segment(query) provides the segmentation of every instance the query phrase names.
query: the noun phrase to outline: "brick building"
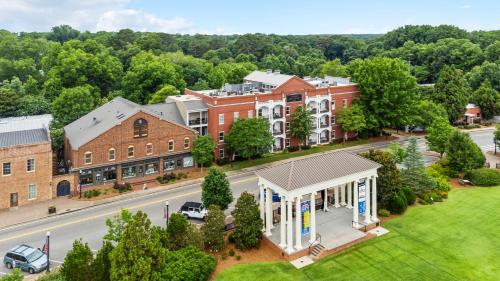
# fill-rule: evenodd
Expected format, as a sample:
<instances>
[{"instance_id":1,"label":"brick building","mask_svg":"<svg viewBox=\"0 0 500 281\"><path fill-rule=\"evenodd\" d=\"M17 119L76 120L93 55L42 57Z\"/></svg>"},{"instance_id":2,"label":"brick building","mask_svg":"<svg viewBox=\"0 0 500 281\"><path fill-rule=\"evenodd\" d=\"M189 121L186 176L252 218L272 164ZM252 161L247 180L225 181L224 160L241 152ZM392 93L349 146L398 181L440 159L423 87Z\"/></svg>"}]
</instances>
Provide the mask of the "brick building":
<instances>
[{"instance_id":1,"label":"brick building","mask_svg":"<svg viewBox=\"0 0 500 281\"><path fill-rule=\"evenodd\" d=\"M268 118L270 122L270 129L274 136L273 151L279 151L286 147L298 145L298 141L290 136L290 116L298 106L303 106L312 111L314 118L314 124L315 128L308 140L308 145L325 144L343 138L344 134L336 120L337 115L345 107L349 107L359 94L358 86L347 78L330 77L318 78L304 77L303 79L296 76L282 74L278 71L254 71L245 77L242 84L226 84L222 89L197 91L186 89L186 95L197 97L206 103L208 115L208 132L218 144L216 158L224 158L228 156L225 148L224 139L225 134L229 131L232 123L239 118L250 118L257 116Z\"/></svg>"},{"instance_id":2,"label":"brick building","mask_svg":"<svg viewBox=\"0 0 500 281\"><path fill-rule=\"evenodd\" d=\"M193 159L191 155L191 145L197 135L196 131L183 125L179 112L175 106L162 104L160 108L153 106L142 106L122 98L118 97L64 127L65 139L64 158L74 176L72 190L78 190L77 186L90 188L96 186L110 185L116 182L122 183L126 182L138 185L150 182L154 183L156 177L167 172L188 171L194 167Z\"/></svg>"},{"instance_id":3,"label":"brick building","mask_svg":"<svg viewBox=\"0 0 500 281\"><path fill-rule=\"evenodd\" d=\"M481 111L480 107L474 104L469 103L469 104L466 105L466 110L463 117L463 122L467 123L468 124L480 123L482 119L481 116Z\"/></svg>"},{"instance_id":4,"label":"brick building","mask_svg":"<svg viewBox=\"0 0 500 281\"><path fill-rule=\"evenodd\" d=\"M52 175L52 156L51 143L49 135L48 126L52 119L51 115L33 116L0 119L0 209L20 206L33 202L38 202L48 200L52 198L52 191L51 187Z\"/></svg>"}]
</instances>

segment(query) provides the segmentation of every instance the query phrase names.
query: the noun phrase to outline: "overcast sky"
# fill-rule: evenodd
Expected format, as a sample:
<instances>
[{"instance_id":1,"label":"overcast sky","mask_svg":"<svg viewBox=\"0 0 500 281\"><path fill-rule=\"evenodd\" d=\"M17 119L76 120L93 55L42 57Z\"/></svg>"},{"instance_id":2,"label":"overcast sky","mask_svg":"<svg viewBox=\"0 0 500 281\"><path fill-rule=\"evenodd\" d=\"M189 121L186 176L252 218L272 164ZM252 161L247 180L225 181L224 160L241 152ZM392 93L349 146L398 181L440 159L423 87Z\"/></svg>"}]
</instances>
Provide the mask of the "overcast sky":
<instances>
[{"instance_id":1,"label":"overcast sky","mask_svg":"<svg viewBox=\"0 0 500 281\"><path fill-rule=\"evenodd\" d=\"M354 33L382 33L407 24L452 24L468 30L487 30L500 29L500 0L365 0L346 0L340 1L328 0L253 0L249 1L225 0L60 0L0 0L0 28L12 31L49 31L52 26L68 24L79 30L100 31L114 31L124 28L129 28L139 31L158 31L172 33L210 33L224 34L247 33L306 34L331 33L339 34Z\"/></svg>"}]
</instances>

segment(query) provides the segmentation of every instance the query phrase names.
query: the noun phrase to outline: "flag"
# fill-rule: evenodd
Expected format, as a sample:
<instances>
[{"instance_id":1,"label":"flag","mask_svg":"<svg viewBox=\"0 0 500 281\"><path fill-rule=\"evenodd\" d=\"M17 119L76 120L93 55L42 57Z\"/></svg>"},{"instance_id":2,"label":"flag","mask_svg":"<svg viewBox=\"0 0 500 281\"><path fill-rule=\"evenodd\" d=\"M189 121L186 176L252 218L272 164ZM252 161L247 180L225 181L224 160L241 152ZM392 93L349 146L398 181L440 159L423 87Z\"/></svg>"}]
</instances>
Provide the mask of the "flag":
<instances>
[{"instance_id":1,"label":"flag","mask_svg":"<svg viewBox=\"0 0 500 281\"><path fill-rule=\"evenodd\" d=\"M45 243L43 246L42 251L43 253L47 254L49 249L48 243Z\"/></svg>"}]
</instances>

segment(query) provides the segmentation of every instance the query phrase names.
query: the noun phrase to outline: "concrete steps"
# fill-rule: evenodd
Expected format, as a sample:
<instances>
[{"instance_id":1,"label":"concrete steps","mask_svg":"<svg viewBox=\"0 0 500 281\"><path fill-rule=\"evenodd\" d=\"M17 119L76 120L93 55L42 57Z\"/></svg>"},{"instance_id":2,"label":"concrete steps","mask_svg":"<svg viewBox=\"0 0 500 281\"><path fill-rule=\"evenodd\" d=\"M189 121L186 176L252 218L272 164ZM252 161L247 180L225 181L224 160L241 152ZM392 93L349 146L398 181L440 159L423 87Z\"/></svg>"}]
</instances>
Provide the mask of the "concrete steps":
<instances>
[{"instance_id":1,"label":"concrete steps","mask_svg":"<svg viewBox=\"0 0 500 281\"><path fill-rule=\"evenodd\" d=\"M324 251L325 252L327 250L322 244L318 243L313 246L311 250L310 257L314 260L316 260L320 258Z\"/></svg>"}]
</instances>

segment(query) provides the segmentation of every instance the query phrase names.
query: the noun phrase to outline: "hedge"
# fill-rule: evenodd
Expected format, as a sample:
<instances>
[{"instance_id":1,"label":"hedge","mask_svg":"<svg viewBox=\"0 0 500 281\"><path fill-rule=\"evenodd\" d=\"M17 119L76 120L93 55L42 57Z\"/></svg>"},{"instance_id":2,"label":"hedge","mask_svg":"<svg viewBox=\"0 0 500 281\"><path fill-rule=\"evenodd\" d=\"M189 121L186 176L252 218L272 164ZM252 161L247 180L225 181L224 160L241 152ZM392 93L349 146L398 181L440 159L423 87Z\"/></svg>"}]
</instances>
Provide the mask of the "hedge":
<instances>
[{"instance_id":1,"label":"hedge","mask_svg":"<svg viewBox=\"0 0 500 281\"><path fill-rule=\"evenodd\" d=\"M491 169L485 168L481 168L479 169L472 170L466 172L464 178L470 180L474 185L481 186L495 186L500 185L500 171L498 170Z\"/></svg>"}]
</instances>

